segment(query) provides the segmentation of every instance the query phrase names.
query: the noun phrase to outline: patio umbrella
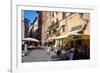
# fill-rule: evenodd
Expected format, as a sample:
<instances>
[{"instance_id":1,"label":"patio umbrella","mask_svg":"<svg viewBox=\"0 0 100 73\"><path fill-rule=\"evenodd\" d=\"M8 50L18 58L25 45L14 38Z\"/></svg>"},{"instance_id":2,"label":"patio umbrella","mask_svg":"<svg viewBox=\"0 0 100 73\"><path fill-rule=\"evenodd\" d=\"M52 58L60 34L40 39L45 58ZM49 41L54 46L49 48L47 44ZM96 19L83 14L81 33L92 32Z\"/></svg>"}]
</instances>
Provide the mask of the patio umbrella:
<instances>
[{"instance_id":1,"label":"patio umbrella","mask_svg":"<svg viewBox=\"0 0 100 73\"><path fill-rule=\"evenodd\" d=\"M34 38L25 38L21 41L29 41L38 42L40 41Z\"/></svg>"}]
</instances>

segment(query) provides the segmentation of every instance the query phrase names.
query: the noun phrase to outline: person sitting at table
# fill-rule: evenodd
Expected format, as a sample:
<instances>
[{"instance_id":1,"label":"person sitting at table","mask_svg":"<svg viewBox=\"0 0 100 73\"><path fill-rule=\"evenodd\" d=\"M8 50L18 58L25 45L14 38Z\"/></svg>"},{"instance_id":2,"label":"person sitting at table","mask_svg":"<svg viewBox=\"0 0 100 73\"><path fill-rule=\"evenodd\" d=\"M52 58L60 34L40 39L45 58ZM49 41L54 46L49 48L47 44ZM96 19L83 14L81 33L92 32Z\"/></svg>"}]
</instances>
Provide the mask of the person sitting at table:
<instances>
[{"instance_id":1,"label":"person sitting at table","mask_svg":"<svg viewBox=\"0 0 100 73\"><path fill-rule=\"evenodd\" d=\"M72 44L70 49L68 49L67 54L67 55L69 59L69 60L73 60L74 59L74 55L75 49Z\"/></svg>"}]
</instances>

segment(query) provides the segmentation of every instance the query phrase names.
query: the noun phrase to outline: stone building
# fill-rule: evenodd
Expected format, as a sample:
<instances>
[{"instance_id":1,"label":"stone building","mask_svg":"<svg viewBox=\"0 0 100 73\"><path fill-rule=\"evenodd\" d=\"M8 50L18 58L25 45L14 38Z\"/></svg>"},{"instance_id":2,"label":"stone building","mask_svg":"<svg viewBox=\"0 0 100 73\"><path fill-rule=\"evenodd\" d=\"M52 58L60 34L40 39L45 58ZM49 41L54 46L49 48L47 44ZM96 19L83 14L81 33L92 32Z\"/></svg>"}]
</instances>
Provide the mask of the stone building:
<instances>
[{"instance_id":1,"label":"stone building","mask_svg":"<svg viewBox=\"0 0 100 73\"><path fill-rule=\"evenodd\" d=\"M70 39L67 38L72 35L76 36L75 40L78 40L75 42L77 42L76 46L78 44L82 46L87 45L88 45L88 48L90 48L89 44L90 46L90 15L89 13L85 13L71 12L58 12L46 11L41 13L43 14L42 18L43 20L42 27L42 36L45 36L41 39L43 39L43 42L47 42L51 41L49 42L54 42L54 46L63 46L63 47L67 44L73 43L73 39L72 38Z\"/></svg>"}]
</instances>

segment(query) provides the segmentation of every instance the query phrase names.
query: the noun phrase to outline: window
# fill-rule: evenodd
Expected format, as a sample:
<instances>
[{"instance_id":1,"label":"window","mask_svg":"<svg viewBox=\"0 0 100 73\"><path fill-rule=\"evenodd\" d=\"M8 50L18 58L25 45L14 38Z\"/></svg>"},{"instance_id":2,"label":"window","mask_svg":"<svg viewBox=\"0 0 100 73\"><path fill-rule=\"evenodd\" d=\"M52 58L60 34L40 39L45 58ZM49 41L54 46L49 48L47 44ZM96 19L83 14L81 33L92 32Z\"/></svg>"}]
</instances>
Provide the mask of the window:
<instances>
[{"instance_id":1,"label":"window","mask_svg":"<svg viewBox=\"0 0 100 73\"><path fill-rule=\"evenodd\" d=\"M62 32L65 32L65 26L62 26Z\"/></svg>"},{"instance_id":2,"label":"window","mask_svg":"<svg viewBox=\"0 0 100 73\"><path fill-rule=\"evenodd\" d=\"M52 17L54 17L54 12L52 12Z\"/></svg>"},{"instance_id":3,"label":"window","mask_svg":"<svg viewBox=\"0 0 100 73\"><path fill-rule=\"evenodd\" d=\"M62 19L66 18L65 17L65 12L63 12L62 15Z\"/></svg>"},{"instance_id":4,"label":"window","mask_svg":"<svg viewBox=\"0 0 100 73\"><path fill-rule=\"evenodd\" d=\"M58 19L57 17L56 21L57 25L59 23Z\"/></svg>"},{"instance_id":5,"label":"window","mask_svg":"<svg viewBox=\"0 0 100 73\"><path fill-rule=\"evenodd\" d=\"M49 34L51 34L51 31L49 31Z\"/></svg>"},{"instance_id":6,"label":"window","mask_svg":"<svg viewBox=\"0 0 100 73\"><path fill-rule=\"evenodd\" d=\"M58 12L56 12L56 15L58 15Z\"/></svg>"},{"instance_id":7,"label":"window","mask_svg":"<svg viewBox=\"0 0 100 73\"><path fill-rule=\"evenodd\" d=\"M74 14L74 12L71 12L70 15Z\"/></svg>"},{"instance_id":8,"label":"window","mask_svg":"<svg viewBox=\"0 0 100 73\"><path fill-rule=\"evenodd\" d=\"M55 21L51 22L53 26L54 22Z\"/></svg>"}]
</instances>

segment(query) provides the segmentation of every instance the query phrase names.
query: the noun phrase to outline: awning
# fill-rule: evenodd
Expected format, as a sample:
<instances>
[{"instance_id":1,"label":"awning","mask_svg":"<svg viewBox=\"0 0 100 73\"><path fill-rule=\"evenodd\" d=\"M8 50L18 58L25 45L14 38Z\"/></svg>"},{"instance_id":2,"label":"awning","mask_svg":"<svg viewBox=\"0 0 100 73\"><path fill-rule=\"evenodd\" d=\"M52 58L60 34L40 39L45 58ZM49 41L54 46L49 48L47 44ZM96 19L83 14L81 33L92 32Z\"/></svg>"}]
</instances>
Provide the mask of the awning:
<instances>
[{"instance_id":1,"label":"awning","mask_svg":"<svg viewBox=\"0 0 100 73\"><path fill-rule=\"evenodd\" d=\"M81 34L77 32L69 32L67 33L68 37L74 37L72 38L79 37L77 38L76 39L76 40L83 39L90 39L90 35L86 34Z\"/></svg>"},{"instance_id":2,"label":"awning","mask_svg":"<svg viewBox=\"0 0 100 73\"><path fill-rule=\"evenodd\" d=\"M68 37L67 33L66 35L59 36L54 39L58 40L61 39L72 40L72 37Z\"/></svg>"},{"instance_id":3,"label":"awning","mask_svg":"<svg viewBox=\"0 0 100 73\"><path fill-rule=\"evenodd\" d=\"M82 35L78 33L76 33L80 30L73 32L68 32L67 34L56 37L56 39L64 39L69 40L73 40L73 37L69 37L75 35Z\"/></svg>"},{"instance_id":4,"label":"awning","mask_svg":"<svg viewBox=\"0 0 100 73\"><path fill-rule=\"evenodd\" d=\"M90 35L85 34L81 34L77 32L69 32L65 35L59 36L55 38L56 40L61 39L72 40L76 37L79 37L75 39L77 40L82 39L90 39Z\"/></svg>"},{"instance_id":5,"label":"awning","mask_svg":"<svg viewBox=\"0 0 100 73\"><path fill-rule=\"evenodd\" d=\"M23 38L22 42L23 41L29 41L38 42L40 41L34 38Z\"/></svg>"}]
</instances>

